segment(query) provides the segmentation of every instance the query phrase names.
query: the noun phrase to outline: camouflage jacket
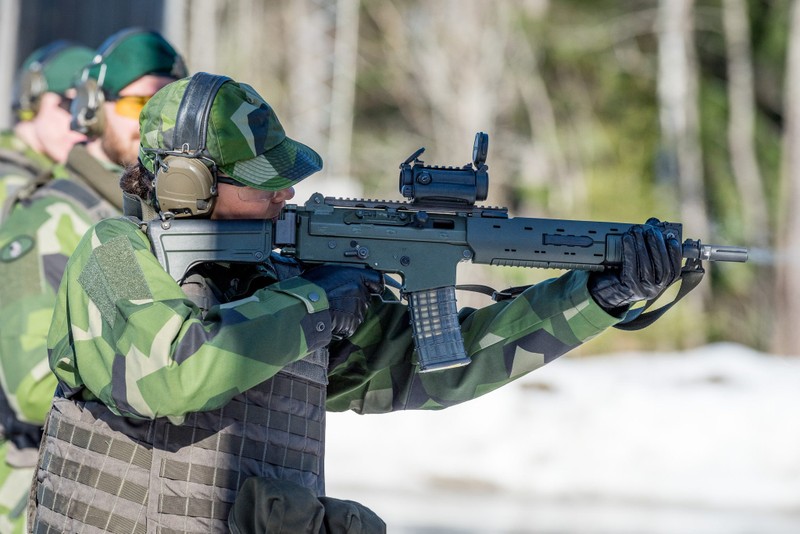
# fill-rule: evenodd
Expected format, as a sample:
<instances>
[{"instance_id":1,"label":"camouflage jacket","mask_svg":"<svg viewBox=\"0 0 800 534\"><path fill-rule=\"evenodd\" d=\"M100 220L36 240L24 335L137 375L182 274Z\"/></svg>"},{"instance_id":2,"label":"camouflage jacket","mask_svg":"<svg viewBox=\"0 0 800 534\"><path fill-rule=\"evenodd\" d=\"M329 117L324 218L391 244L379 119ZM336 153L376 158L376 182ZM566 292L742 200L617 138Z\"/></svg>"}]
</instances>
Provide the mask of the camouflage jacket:
<instances>
[{"instance_id":1,"label":"camouflage jacket","mask_svg":"<svg viewBox=\"0 0 800 534\"><path fill-rule=\"evenodd\" d=\"M63 176L63 168L57 167L53 161L31 148L10 130L0 132L0 221L8 218L21 191L31 189L37 182L49 179L58 169ZM16 382L11 376L15 374L16 363L6 362L0 356L0 405L3 409L0 415L0 435L11 429L17 418L15 411L10 409L5 392L8 391L9 381ZM0 313L7 322L10 317L20 317L22 311L17 307L17 303L9 299L3 294L6 289L13 289L18 281L13 277L6 280L0 290ZM7 323L0 330L0 343L3 344L13 336L17 341L16 345L25 344L24 332ZM0 254L1 270L11 255L16 255L18 249L14 246L3 250L6 255ZM43 350L42 333L46 331L46 326L42 324L39 333L40 342L39 351ZM20 251L25 248L24 243L20 242ZM0 347L0 354L5 351ZM15 397L12 390L10 397Z\"/></svg>"},{"instance_id":2,"label":"camouflage jacket","mask_svg":"<svg viewBox=\"0 0 800 534\"><path fill-rule=\"evenodd\" d=\"M416 371L407 307L399 301L387 302L375 299L361 328L348 340L332 342L326 324L330 319L323 290L299 277L265 284L248 296L201 311L158 263L143 232L127 218L101 221L86 234L70 259L59 293L48 341L51 367L59 378L64 395L85 400L98 399L117 414L138 418L168 417L177 425L187 413L221 408L236 395L268 379L285 365L327 344L331 353L328 409L375 413L404 409L436 409L466 401L497 388L537 368L603 331L617 321L597 306L586 291L586 273L572 272L530 288L517 298L478 309L463 309L460 318L467 352L473 360L470 366L420 375ZM314 293L324 295L320 299L308 298Z\"/></svg>"},{"instance_id":3,"label":"camouflage jacket","mask_svg":"<svg viewBox=\"0 0 800 534\"><path fill-rule=\"evenodd\" d=\"M64 167L54 167L53 179L22 195L15 193L13 205L6 219L0 226L0 275L4 281L0 288L0 365L0 384L13 414L4 414L20 422L38 425L43 424L57 381L50 371L47 360L46 341L56 294L67 260L83 234L95 222L104 216L118 214L111 206L100 198L88 187L68 178Z\"/></svg>"},{"instance_id":4,"label":"camouflage jacket","mask_svg":"<svg viewBox=\"0 0 800 534\"><path fill-rule=\"evenodd\" d=\"M37 182L43 182L55 176L62 177L66 175L65 169L51 160L45 155L38 152L27 145L10 130L0 132L0 222L6 218L13 207L16 193L23 189L32 185Z\"/></svg>"}]
</instances>

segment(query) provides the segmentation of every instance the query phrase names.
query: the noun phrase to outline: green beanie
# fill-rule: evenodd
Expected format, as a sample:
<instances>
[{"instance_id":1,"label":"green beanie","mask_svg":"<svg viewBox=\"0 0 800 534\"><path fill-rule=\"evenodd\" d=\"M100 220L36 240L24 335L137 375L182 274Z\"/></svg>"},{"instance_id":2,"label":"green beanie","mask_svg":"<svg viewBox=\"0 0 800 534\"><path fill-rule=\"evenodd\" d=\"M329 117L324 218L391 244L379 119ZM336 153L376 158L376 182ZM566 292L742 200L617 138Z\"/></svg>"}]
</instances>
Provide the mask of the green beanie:
<instances>
[{"instance_id":1,"label":"green beanie","mask_svg":"<svg viewBox=\"0 0 800 534\"><path fill-rule=\"evenodd\" d=\"M68 89L73 87L77 76L83 67L90 62L94 54L91 49L63 40L58 40L34 51L24 62L15 81L12 103L12 108L15 112L18 120L25 121L33 119L38 111L40 99L45 92L52 92L63 96Z\"/></svg>"},{"instance_id":2,"label":"green beanie","mask_svg":"<svg viewBox=\"0 0 800 534\"><path fill-rule=\"evenodd\" d=\"M107 97L116 97L122 89L145 75L162 75L177 79L187 76L186 67L181 57L172 46L160 33L139 28L128 28L113 34L99 47L94 58L84 74L84 78L95 78Z\"/></svg>"},{"instance_id":3,"label":"green beanie","mask_svg":"<svg viewBox=\"0 0 800 534\"><path fill-rule=\"evenodd\" d=\"M36 71L41 73L45 86L41 92L49 91L63 95L66 90L74 86L75 80L81 69L91 61L94 53L90 48L67 41L60 40L35 50L24 62L18 78L23 79L27 73Z\"/></svg>"}]
</instances>

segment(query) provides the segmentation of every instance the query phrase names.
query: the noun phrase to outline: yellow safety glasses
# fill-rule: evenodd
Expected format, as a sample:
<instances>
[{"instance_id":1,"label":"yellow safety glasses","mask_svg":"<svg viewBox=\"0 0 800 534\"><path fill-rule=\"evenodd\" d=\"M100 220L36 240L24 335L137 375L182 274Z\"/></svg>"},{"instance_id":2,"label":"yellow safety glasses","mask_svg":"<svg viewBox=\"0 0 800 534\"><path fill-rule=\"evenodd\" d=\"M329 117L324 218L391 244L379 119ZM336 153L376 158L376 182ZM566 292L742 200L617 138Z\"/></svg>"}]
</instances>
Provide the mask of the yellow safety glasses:
<instances>
[{"instance_id":1,"label":"yellow safety glasses","mask_svg":"<svg viewBox=\"0 0 800 534\"><path fill-rule=\"evenodd\" d=\"M146 103L151 99L151 96L120 96L114 101L116 113L122 116L138 120L141 112Z\"/></svg>"}]
</instances>

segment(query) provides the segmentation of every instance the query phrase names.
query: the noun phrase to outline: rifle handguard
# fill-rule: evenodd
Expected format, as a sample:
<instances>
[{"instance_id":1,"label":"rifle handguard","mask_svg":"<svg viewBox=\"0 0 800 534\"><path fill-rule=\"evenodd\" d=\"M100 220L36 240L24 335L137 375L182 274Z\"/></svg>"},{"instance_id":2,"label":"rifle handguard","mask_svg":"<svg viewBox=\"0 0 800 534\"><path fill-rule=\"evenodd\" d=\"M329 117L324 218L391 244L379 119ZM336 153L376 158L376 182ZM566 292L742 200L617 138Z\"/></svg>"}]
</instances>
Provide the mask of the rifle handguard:
<instances>
[{"instance_id":1,"label":"rifle handguard","mask_svg":"<svg viewBox=\"0 0 800 534\"><path fill-rule=\"evenodd\" d=\"M408 293L409 308L414 339L418 355L420 372L436 371L469 364L471 360L465 353L457 311L455 287L443 287L429 290Z\"/></svg>"}]
</instances>

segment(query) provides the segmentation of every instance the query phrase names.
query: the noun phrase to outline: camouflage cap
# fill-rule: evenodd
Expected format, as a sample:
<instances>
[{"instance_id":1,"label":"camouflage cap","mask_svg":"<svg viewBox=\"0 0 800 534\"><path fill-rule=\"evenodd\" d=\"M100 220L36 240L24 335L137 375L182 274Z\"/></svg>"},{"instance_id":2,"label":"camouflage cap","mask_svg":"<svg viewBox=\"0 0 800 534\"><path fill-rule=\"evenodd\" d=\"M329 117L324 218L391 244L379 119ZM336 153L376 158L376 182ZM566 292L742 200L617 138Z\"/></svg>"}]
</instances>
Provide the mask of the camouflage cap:
<instances>
[{"instance_id":1,"label":"camouflage cap","mask_svg":"<svg viewBox=\"0 0 800 534\"><path fill-rule=\"evenodd\" d=\"M223 83L213 100L209 114L206 142L207 156L214 161L218 169L239 182L251 187L264 190L278 190L288 188L322 168L322 158L311 148L286 136L284 130L271 106L249 85L231 80ZM182 141L172 139L178 110L190 79L186 78L170 84L158 91L146 105L140 116L140 146L139 159L148 170L155 173L157 155L153 150L170 150Z\"/></svg>"},{"instance_id":2,"label":"camouflage cap","mask_svg":"<svg viewBox=\"0 0 800 534\"><path fill-rule=\"evenodd\" d=\"M98 48L91 64L87 65L84 77L96 80L107 96L116 96L124 88L138 79L148 74L168 76L177 79L187 76L187 70L182 58L168 41L159 33L139 28L127 28L112 35Z\"/></svg>"}]
</instances>

